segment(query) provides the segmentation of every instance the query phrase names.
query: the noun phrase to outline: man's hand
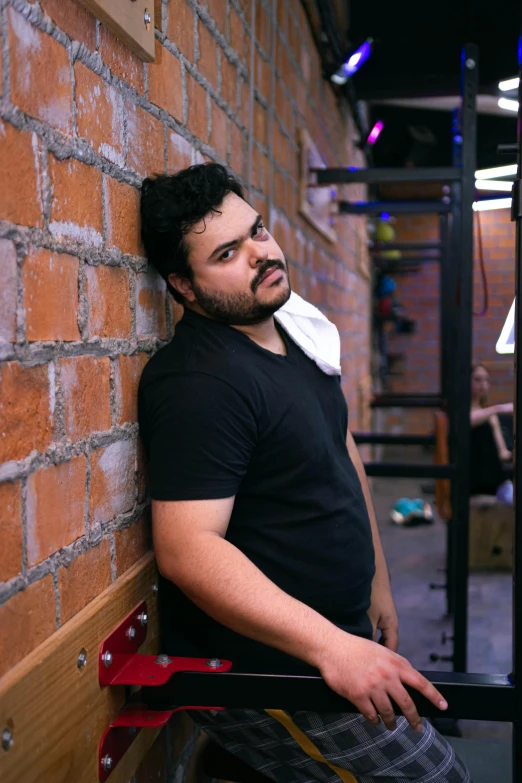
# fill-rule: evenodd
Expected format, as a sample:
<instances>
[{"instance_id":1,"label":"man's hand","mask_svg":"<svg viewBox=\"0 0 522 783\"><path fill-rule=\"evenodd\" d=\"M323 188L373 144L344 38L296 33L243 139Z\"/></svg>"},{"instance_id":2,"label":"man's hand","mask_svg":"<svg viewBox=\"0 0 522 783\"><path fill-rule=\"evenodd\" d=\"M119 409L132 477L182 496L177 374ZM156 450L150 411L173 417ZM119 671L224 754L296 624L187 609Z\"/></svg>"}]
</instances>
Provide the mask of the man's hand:
<instances>
[{"instance_id":1,"label":"man's hand","mask_svg":"<svg viewBox=\"0 0 522 783\"><path fill-rule=\"evenodd\" d=\"M324 679L330 688L356 706L368 721L375 725L379 725L379 716L389 730L394 730L396 725L394 711L391 700L398 706L414 730L421 732L423 728L419 715L411 697L406 690L405 685L415 688L441 710L447 709L447 704L440 693L429 681L413 668L407 660L394 652L370 641L344 633L339 628L334 639L330 638L324 650L319 668Z\"/></svg>"},{"instance_id":2,"label":"man's hand","mask_svg":"<svg viewBox=\"0 0 522 783\"><path fill-rule=\"evenodd\" d=\"M373 631L373 640L377 642L377 632L380 631L382 635L382 644L393 652L397 652L398 646L398 618L394 602L390 590L380 590L381 594L375 595L375 588L372 592L372 601L370 609L368 611L368 615L372 623Z\"/></svg>"}]
</instances>

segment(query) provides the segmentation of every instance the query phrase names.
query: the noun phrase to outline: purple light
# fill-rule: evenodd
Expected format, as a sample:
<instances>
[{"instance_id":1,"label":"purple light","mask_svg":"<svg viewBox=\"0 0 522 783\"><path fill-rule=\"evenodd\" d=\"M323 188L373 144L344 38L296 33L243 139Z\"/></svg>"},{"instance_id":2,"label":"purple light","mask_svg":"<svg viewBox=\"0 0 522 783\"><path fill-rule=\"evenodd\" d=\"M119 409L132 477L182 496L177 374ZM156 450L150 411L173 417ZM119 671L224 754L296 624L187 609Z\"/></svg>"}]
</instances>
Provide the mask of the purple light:
<instances>
[{"instance_id":1,"label":"purple light","mask_svg":"<svg viewBox=\"0 0 522 783\"><path fill-rule=\"evenodd\" d=\"M372 145L377 141L383 128L384 123L381 121L377 121L370 132L367 139L367 144Z\"/></svg>"},{"instance_id":2,"label":"purple light","mask_svg":"<svg viewBox=\"0 0 522 783\"><path fill-rule=\"evenodd\" d=\"M371 44L367 41L354 52L343 66L343 70L347 76L353 75L359 68L363 62L367 60L371 53Z\"/></svg>"},{"instance_id":3,"label":"purple light","mask_svg":"<svg viewBox=\"0 0 522 783\"><path fill-rule=\"evenodd\" d=\"M385 222L389 221L390 218L390 214L386 212L384 212L380 214L380 220Z\"/></svg>"}]
</instances>

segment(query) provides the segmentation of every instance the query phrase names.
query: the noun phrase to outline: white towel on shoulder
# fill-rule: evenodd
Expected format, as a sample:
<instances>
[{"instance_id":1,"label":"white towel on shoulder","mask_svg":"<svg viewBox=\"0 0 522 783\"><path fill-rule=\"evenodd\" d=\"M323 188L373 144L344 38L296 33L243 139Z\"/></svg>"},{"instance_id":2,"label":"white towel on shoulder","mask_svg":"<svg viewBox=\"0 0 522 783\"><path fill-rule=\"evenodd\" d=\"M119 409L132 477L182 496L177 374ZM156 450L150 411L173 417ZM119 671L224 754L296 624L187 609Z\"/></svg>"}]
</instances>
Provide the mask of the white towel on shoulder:
<instances>
[{"instance_id":1,"label":"white towel on shoulder","mask_svg":"<svg viewBox=\"0 0 522 783\"><path fill-rule=\"evenodd\" d=\"M318 308L303 299L293 291L287 303L274 313L274 317L292 339L310 359L312 359L323 372L329 375L341 375L340 358L340 339L337 327L322 314Z\"/></svg>"}]
</instances>

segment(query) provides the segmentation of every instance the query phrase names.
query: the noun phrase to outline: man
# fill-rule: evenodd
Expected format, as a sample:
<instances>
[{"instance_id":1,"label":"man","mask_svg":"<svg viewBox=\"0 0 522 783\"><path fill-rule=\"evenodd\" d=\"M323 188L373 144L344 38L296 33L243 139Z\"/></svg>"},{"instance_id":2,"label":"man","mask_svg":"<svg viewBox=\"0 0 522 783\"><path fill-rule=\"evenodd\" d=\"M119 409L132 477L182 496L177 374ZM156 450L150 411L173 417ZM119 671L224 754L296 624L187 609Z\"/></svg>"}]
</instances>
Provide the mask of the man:
<instances>
[{"instance_id":1,"label":"man","mask_svg":"<svg viewBox=\"0 0 522 783\"><path fill-rule=\"evenodd\" d=\"M139 398L140 430L147 450L155 552L163 579L161 590L163 649L170 654L231 659L236 671L321 674L329 687L352 702L362 714L281 713L235 709L214 714L194 712L194 718L214 739L277 781L337 779L367 781L428 780L439 783L471 780L447 743L420 719L404 685L416 688L443 710L447 706L436 689L396 653L398 642L397 617L364 471L347 426L347 410L338 377L323 373L275 322L273 315L290 298L290 287L284 254L244 196L240 185L218 164L206 164L142 183L142 234L148 258L167 282L170 293L186 308L173 340L150 360L141 379ZM391 699L406 716L395 719ZM380 630L383 644L373 641Z\"/></svg>"}]
</instances>

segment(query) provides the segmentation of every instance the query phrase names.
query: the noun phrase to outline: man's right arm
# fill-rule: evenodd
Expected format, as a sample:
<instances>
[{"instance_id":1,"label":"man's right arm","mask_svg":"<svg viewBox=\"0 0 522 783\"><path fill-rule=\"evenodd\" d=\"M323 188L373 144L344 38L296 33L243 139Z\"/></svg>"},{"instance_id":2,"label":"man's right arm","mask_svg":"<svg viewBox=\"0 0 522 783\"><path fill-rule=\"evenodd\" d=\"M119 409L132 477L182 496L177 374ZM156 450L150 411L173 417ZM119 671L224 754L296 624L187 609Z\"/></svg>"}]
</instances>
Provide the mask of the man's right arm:
<instances>
[{"instance_id":1,"label":"man's right arm","mask_svg":"<svg viewBox=\"0 0 522 783\"><path fill-rule=\"evenodd\" d=\"M404 686L414 687L442 710L446 706L440 693L402 657L384 647L342 631L313 609L285 593L270 580L240 551L225 538L235 498L214 500L153 501L153 530L155 551L159 569L165 577L173 582L203 611L225 626L243 635L292 655L317 668L332 689L353 703L369 721L379 723L379 715L390 729L395 725L391 698L397 704L414 729L421 726L417 711Z\"/></svg>"}]
</instances>

